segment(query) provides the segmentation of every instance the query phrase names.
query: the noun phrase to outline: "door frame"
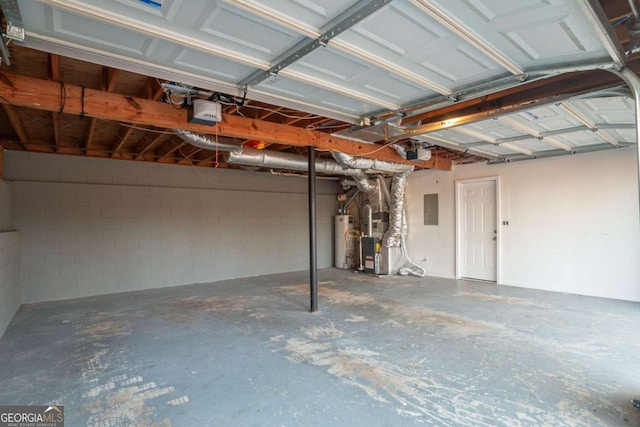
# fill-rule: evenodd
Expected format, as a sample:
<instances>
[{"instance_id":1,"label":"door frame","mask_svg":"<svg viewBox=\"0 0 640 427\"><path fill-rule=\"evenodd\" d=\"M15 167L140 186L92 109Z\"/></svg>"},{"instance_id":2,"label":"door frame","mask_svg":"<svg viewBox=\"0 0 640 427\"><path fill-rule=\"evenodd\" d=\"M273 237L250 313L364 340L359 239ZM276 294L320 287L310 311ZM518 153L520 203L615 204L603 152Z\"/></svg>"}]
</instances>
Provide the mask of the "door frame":
<instances>
[{"instance_id":1,"label":"door frame","mask_svg":"<svg viewBox=\"0 0 640 427\"><path fill-rule=\"evenodd\" d=\"M455 180L455 248L455 270L456 279L462 279L461 271L462 269L462 234L461 230L462 226L462 186L466 184L489 181L493 181L495 186L496 202L495 210L496 216L496 258L495 262L496 268L496 284L501 284L501 230L502 218L500 206L501 206L501 184L499 176L488 176L479 178Z\"/></svg>"}]
</instances>

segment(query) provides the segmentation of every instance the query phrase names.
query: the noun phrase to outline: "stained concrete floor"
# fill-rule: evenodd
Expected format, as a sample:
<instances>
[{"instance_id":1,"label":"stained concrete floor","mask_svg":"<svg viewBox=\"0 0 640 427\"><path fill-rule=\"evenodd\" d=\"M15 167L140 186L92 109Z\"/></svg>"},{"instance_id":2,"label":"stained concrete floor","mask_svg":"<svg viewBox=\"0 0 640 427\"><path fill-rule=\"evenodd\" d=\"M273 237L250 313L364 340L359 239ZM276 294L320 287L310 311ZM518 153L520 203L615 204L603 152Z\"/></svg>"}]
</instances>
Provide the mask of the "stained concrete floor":
<instances>
[{"instance_id":1,"label":"stained concrete floor","mask_svg":"<svg viewBox=\"0 0 640 427\"><path fill-rule=\"evenodd\" d=\"M147 426L387 426L424 425L453 426L557 426L640 425L640 413L629 401L640 394L640 304L443 279L398 277L378 278L331 269L320 271L320 313L308 314L307 272L303 272L22 306L0 343L0 404L64 404L68 426Z\"/></svg>"}]
</instances>

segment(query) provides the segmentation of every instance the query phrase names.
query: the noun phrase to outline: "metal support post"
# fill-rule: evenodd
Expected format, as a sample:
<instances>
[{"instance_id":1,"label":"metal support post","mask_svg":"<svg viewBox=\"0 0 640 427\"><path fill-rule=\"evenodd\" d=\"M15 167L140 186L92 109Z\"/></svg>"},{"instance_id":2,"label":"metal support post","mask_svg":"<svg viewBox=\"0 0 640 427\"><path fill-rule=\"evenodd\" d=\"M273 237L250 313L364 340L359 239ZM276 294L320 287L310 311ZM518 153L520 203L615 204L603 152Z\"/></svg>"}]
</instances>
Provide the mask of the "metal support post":
<instances>
[{"instance_id":1,"label":"metal support post","mask_svg":"<svg viewBox=\"0 0 640 427\"><path fill-rule=\"evenodd\" d=\"M317 238L316 223L316 192L315 159L315 151L314 147L309 147L308 152L308 184L309 206L309 233L310 255L310 311L315 313L318 309L317 286L317 246L316 242Z\"/></svg>"}]
</instances>

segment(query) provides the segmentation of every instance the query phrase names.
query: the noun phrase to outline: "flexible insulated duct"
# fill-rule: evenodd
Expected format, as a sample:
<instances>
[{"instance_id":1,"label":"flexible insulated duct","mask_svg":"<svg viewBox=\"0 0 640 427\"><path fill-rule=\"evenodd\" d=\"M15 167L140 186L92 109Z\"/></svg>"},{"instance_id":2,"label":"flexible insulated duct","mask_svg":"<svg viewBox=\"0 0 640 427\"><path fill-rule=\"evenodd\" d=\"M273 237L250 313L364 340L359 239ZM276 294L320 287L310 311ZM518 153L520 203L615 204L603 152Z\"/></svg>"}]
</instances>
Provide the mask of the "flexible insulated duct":
<instances>
[{"instance_id":1,"label":"flexible insulated duct","mask_svg":"<svg viewBox=\"0 0 640 427\"><path fill-rule=\"evenodd\" d=\"M382 243L383 247L400 247L402 242L403 231L406 232L403 228L404 200L406 184L408 175L412 172L410 170L402 172L393 175L391 189L391 198L389 218L389 226L383 238Z\"/></svg>"},{"instance_id":2,"label":"flexible insulated duct","mask_svg":"<svg viewBox=\"0 0 640 427\"><path fill-rule=\"evenodd\" d=\"M237 145L222 143L218 143L205 136L197 134L184 130L174 129L174 132L178 135L185 141L199 148L222 151L227 151L231 152L236 151L242 151L243 147L241 145Z\"/></svg>"},{"instance_id":3,"label":"flexible insulated duct","mask_svg":"<svg viewBox=\"0 0 640 427\"><path fill-rule=\"evenodd\" d=\"M375 159L361 158L356 157L343 153L335 151L331 153L336 161L345 168L369 170L375 170L394 173L408 171L412 171L414 167L410 165L379 160Z\"/></svg>"},{"instance_id":4,"label":"flexible insulated duct","mask_svg":"<svg viewBox=\"0 0 640 427\"><path fill-rule=\"evenodd\" d=\"M279 169L283 169L299 171L307 171L308 167L308 162L304 157L297 154L255 149L251 148L245 148L241 151L231 151L225 154L225 161L231 164L237 164ZM360 179L362 171L353 169L344 169L337 163L331 160L317 159L315 165L316 173L350 176L356 181Z\"/></svg>"}]
</instances>

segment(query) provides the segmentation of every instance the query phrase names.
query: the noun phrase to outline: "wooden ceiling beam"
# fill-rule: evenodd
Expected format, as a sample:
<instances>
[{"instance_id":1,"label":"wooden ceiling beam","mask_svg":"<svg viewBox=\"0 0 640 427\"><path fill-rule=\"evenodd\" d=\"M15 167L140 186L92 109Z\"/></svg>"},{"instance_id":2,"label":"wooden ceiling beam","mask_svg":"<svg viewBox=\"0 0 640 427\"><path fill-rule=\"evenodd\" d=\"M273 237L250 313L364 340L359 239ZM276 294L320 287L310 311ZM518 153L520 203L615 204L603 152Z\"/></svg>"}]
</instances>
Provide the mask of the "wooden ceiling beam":
<instances>
[{"instance_id":1,"label":"wooden ceiling beam","mask_svg":"<svg viewBox=\"0 0 640 427\"><path fill-rule=\"evenodd\" d=\"M13 106L8 104L3 104L3 107L14 130L19 139L19 144L23 150L27 149L27 145L29 138L23 121L20 115L18 110Z\"/></svg>"},{"instance_id":2,"label":"wooden ceiling beam","mask_svg":"<svg viewBox=\"0 0 640 427\"><path fill-rule=\"evenodd\" d=\"M402 121L402 125L422 122L422 124L438 122L472 114L476 114L501 108L530 103L532 106L542 99L546 100L555 98L559 101L573 96L617 86L624 85L623 81L612 73L600 70L570 73L539 80L513 88L501 91L488 95L464 101L431 111L406 117ZM635 72L638 67L638 61L629 64Z\"/></svg>"},{"instance_id":3,"label":"wooden ceiling beam","mask_svg":"<svg viewBox=\"0 0 640 427\"><path fill-rule=\"evenodd\" d=\"M298 146L313 146L321 150L333 150L352 155L414 165L418 167L451 170L451 162L437 159L426 161L408 161L402 158L390 147L377 148L374 153L371 146L344 139L321 132L227 114L223 114L222 121L216 125L219 135L243 139L253 139ZM121 95L85 88L84 111L86 116L109 120L174 129L182 129L197 133L208 134L214 133L214 127L187 122L186 110L178 110L166 103ZM59 84L45 80L8 73L2 73L0 80L0 94L6 101L18 106L51 111L58 111L60 104L60 91ZM66 93L65 112L72 114L81 114L81 90L79 86L66 85Z\"/></svg>"}]
</instances>

